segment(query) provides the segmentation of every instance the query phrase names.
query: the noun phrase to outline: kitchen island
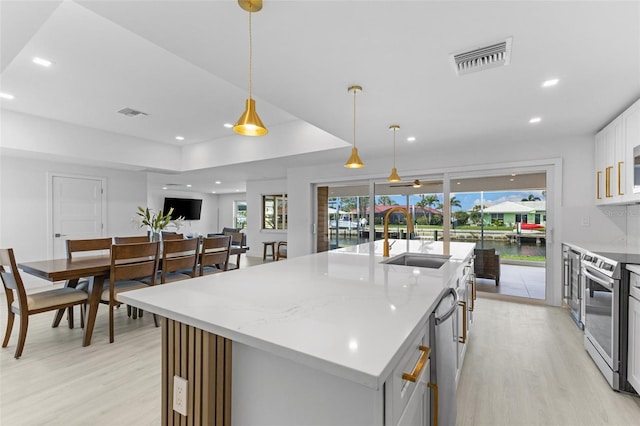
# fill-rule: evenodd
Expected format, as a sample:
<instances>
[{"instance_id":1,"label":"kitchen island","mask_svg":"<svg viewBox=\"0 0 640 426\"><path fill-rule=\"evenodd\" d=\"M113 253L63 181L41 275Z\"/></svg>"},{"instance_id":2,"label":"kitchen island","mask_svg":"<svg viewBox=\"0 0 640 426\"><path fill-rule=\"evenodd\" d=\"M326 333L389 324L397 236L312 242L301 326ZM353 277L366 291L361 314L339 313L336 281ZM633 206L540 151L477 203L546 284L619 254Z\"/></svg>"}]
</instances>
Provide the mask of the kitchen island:
<instances>
[{"instance_id":1,"label":"kitchen island","mask_svg":"<svg viewBox=\"0 0 640 426\"><path fill-rule=\"evenodd\" d=\"M425 386L401 380L403 372L410 373L427 354L418 348L429 344L427 320L444 289L459 286L475 245L471 243L450 243L450 260L438 269L420 268L382 263L382 240L342 249L320 253L120 294L121 301L164 317L163 326L163 424L170 424L186 420L174 409L185 412L188 425L196 418L204 424L368 424L399 424L417 386L423 394ZM442 255L445 250L442 242L396 240L392 244L390 257L406 252ZM184 390L174 383L174 375L186 379L187 400L174 400L175 392ZM428 367L424 371L415 382L428 382Z\"/></svg>"}]
</instances>

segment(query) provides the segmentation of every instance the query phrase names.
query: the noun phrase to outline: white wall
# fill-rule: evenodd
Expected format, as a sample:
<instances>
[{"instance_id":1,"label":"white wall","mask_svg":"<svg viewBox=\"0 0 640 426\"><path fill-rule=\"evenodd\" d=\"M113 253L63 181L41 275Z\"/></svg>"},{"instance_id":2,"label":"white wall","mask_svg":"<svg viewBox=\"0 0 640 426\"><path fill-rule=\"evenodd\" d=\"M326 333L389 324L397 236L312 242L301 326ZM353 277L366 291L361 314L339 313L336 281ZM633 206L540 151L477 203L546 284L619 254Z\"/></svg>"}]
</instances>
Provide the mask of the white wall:
<instances>
[{"instance_id":1,"label":"white wall","mask_svg":"<svg viewBox=\"0 0 640 426\"><path fill-rule=\"evenodd\" d=\"M246 194L247 208L247 226L246 230L247 238L247 244L251 249L247 252L247 256L262 257L263 253L263 241L288 241L292 231L290 221L288 231L283 231L265 230L261 229L262 221L262 195L287 194L288 190L287 180L283 179L281 180L273 180L251 181L247 182L247 190ZM289 216L289 222L294 216L298 216L298 212L291 214L293 212L290 201L288 206ZM305 210L301 212L301 216L309 217L309 206L306 206Z\"/></svg>"},{"instance_id":2,"label":"white wall","mask_svg":"<svg viewBox=\"0 0 640 426\"><path fill-rule=\"evenodd\" d=\"M42 260L47 258L51 237L48 233L47 221L49 216L48 195L48 174L53 172L57 173L106 178L107 217L104 231L105 236L128 235L139 233L132 222L138 205L145 205L147 198L147 189L146 174L142 172L134 172L22 158L1 155L0 160L0 247L13 247L18 261Z\"/></svg>"},{"instance_id":3,"label":"white wall","mask_svg":"<svg viewBox=\"0 0 640 426\"><path fill-rule=\"evenodd\" d=\"M147 206L156 211L163 208L165 197L196 199L202 199L201 220L184 220L178 232L187 235L205 235L208 233L216 232L216 225L218 221L218 197L213 194L209 194L183 191L161 190L148 190ZM167 231L176 231L176 228L168 228Z\"/></svg>"},{"instance_id":4,"label":"white wall","mask_svg":"<svg viewBox=\"0 0 640 426\"><path fill-rule=\"evenodd\" d=\"M246 193L242 192L243 193L221 194L218 196L219 222L217 229L220 232L224 227L235 228L234 207L236 201L246 201ZM253 207L258 209L260 205Z\"/></svg>"}]
</instances>

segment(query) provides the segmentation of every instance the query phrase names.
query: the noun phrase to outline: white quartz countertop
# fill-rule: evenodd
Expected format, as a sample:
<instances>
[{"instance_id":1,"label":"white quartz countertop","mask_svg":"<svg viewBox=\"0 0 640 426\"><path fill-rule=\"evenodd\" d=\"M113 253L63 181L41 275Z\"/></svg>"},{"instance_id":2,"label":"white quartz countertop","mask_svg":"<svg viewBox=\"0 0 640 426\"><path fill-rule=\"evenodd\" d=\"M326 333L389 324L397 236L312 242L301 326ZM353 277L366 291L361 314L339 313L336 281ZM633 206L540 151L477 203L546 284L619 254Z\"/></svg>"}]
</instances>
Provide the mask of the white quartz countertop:
<instances>
[{"instance_id":1,"label":"white quartz countertop","mask_svg":"<svg viewBox=\"0 0 640 426\"><path fill-rule=\"evenodd\" d=\"M208 276L123 293L118 296L123 302L163 316L347 379L375 389L380 387L398 358L405 342L420 325L425 323L439 296L474 248L474 243L450 243L451 260L438 270L382 264L382 240L352 247L279 261ZM391 256L405 252L443 254L443 242L434 242L397 240L391 247Z\"/></svg>"}]
</instances>

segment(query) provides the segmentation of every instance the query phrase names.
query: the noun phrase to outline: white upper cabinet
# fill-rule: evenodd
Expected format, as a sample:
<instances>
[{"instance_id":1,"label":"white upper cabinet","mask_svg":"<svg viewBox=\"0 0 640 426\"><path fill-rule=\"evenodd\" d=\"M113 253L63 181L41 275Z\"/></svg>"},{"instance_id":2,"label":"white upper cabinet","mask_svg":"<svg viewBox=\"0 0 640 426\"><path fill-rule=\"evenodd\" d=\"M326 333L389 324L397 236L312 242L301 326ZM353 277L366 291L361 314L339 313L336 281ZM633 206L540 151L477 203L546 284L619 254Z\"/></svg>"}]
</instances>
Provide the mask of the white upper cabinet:
<instances>
[{"instance_id":1,"label":"white upper cabinet","mask_svg":"<svg viewBox=\"0 0 640 426\"><path fill-rule=\"evenodd\" d=\"M595 138L595 177L596 181L595 194L595 204L617 204L632 203L640 201L640 193L634 193L634 148L640 145L640 99L598 133Z\"/></svg>"}]
</instances>

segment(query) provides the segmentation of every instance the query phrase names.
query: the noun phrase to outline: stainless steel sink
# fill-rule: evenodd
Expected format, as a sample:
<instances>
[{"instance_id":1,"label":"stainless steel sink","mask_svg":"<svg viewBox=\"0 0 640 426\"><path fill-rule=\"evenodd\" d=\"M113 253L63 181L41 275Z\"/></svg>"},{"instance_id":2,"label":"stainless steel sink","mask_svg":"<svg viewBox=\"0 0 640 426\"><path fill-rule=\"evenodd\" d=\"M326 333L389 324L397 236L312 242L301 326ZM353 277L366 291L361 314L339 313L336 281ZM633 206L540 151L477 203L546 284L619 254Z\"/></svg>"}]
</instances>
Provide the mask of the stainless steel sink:
<instances>
[{"instance_id":1,"label":"stainless steel sink","mask_svg":"<svg viewBox=\"0 0 640 426\"><path fill-rule=\"evenodd\" d=\"M403 253L383 261L380 263L399 265L428 268L438 269L448 262L450 255L423 254L415 253Z\"/></svg>"}]
</instances>

